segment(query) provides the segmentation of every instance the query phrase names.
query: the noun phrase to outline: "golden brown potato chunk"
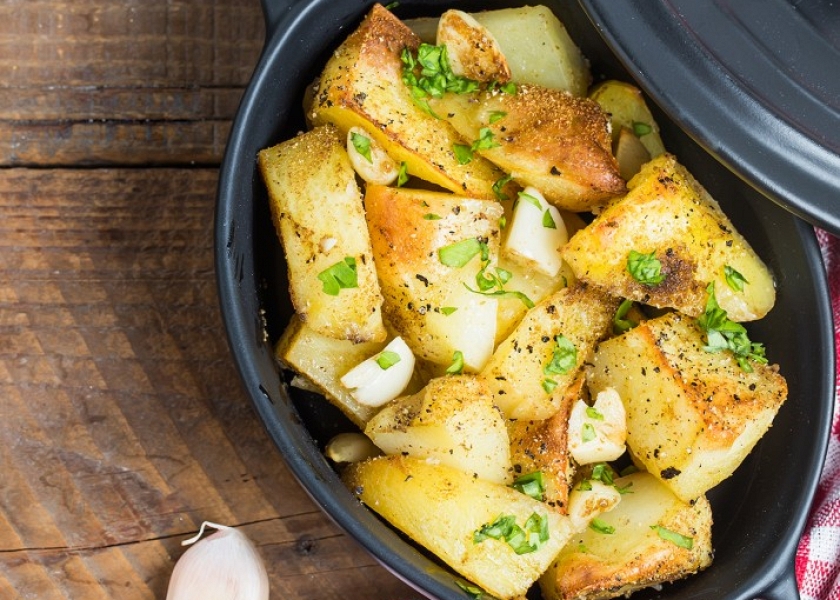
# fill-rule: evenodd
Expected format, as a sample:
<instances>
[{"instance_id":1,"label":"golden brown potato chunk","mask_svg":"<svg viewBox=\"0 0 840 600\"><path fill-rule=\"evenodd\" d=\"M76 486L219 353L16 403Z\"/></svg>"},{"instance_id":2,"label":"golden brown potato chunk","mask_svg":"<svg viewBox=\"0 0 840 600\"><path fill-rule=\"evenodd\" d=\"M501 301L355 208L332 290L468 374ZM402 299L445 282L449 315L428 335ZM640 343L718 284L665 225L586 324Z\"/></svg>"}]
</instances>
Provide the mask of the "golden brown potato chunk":
<instances>
[{"instance_id":1,"label":"golden brown potato chunk","mask_svg":"<svg viewBox=\"0 0 840 600\"><path fill-rule=\"evenodd\" d=\"M373 259L360 191L342 139L334 127L324 125L259 153L259 168L268 190L273 221L284 248L288 267L291 299L297 313L314 331L330 337L358 342L384 340L386 335L381 312L382 298Z\"/></svg>"},{"instance_id":2,"label":"golden brown potato chunk","mask_svg":"<svg viewBox=\"0 0 840 600\"><path fill-rule=\"evenodd\" d=\"M321 75L318 87L314 92L309 118L316 125L333 122L345 136L352 126L362 127L397 162L405 162L409 173L459 194L491 199L495 197L491 186L504 175L490 163L479 158L463 165L457 159L452 147L462 141L452 127L421 109L412 99L411 90L402 81L402 52L405 47L415 51L420 43L419 38L387 9L376 3L357 30L349 36L331 57Z\"/></svg>"},{"instance_id":3,"label":"golden brown potato chunk","mask_svg":"<svg viewBox=\"0 0 840 600\"><path fill-rule=\"evenodd\" d=\"M708 283L714 282L718 304L737 322L760 319L771 309L775 301L774 281L770 271L708 193L672 155L664 154L648 162L629 183L630 192L624 197L610 204L589 226L575 234L561 252L578 279L603 288L613 295L660 307L670 307L692 316L702 315L706 303ZM630 265L635 252L635 257L648 257L647 264L655 266L661 281L645 276L644 262L637 262L637 271Z\"/></svg>"},{"instance_id":4,"label":"golden brown potato chunk","mask_svg":"<svg viewBox=\"0 0 840 600\"><path fill-rule=\"evenodd\" d=\"M593 366L588 372L588 382L593 395L610 386L617 391L625 405L627 425L627 444L633 459L662 481L682 500L690 502L731 475L770 426L778 410L787 397L787 384L775 367L750 361L751 372L744 371L730 351L707 352L703 333L691 318L675 312L645 322L623 335L601 342L592 359Z\"/></svg>"}]
</instances>

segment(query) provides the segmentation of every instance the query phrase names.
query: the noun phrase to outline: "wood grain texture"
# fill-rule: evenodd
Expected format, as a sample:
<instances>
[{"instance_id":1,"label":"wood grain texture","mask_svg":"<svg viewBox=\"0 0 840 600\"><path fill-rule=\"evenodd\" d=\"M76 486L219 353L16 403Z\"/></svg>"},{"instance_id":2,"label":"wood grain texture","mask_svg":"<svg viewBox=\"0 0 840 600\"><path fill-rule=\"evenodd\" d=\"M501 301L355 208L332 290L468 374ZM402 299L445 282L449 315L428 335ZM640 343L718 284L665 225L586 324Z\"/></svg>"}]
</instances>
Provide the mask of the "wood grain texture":
<instances>
[{"instance_id":1,"label":"wood grain texture","mask_svg":"<svg viewBox=\"0 0 840 600\"><path fill-rule=\"evenodd\" d=\"M130 0L114 3L85 0L8 0L0 4L0 504L0 598L64 599L163 598L174 562L184 552L180 544L205 520L239 526L257 545L269 569L273 599L412 599L421 597L389 574L326 518L296 483L265 433L239 383L226 344L215 291L212 230L218 164L235 109L261 48L263 26L257 0Z\"/></svg>"}]
</instances>

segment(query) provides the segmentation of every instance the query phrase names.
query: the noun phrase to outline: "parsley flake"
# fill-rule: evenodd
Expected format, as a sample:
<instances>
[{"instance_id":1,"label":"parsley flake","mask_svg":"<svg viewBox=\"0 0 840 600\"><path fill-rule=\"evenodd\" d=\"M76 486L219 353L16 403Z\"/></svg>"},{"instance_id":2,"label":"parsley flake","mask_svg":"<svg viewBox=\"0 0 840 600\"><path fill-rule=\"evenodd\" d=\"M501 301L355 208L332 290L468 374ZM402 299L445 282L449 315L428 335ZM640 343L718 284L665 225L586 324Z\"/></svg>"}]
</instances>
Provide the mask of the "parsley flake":
<instances>
[{"instance_id":1,"label":"parsley flake","mask_svg":"<svg viewBox=\"0 0 840 600\"><path fill-rule=\"evenodd\" d=\"M508 175L503 177L498 180L493 184L492 189L498 200L504 201L509 199L508 195L502 191L505 186L512 180L512 176Z\"/></svg>"},{"instance_id":2,"label":"parsley flake","mask_svg":"<svg viewBox=\"0 0 840 600\"><path fill-rule=\"evenodd\" d=\"M546 375L558 375L566 374L577 365L577 350L572 342L562 334L555 336L555 344L552 353L552 358L544 367L542 372Z\"/></svg>"},{"instance_id":3,"label":"parsley flake","mask_svg":"<svg viewBox=\"0 0 840 600\"><path fill-rule=\"evenodd\" d=\"M450 375L456 375L462 373L465 365L463 353L459 350L456 350L453 354L453 360L451 365L447 368L445 372Z\"/></svg>"},{"instance_id":4,"label":"parsley flake","mask_svg":"<svg viewBox=\"0 0 840 600\"><path fill-rule=\"evenodd\" d=\"M630 275L638 282L644 285L650 286L654 286L658 285L664 281L665 277L661 272L661 264L659 260L655 258L655 251L645 255L632 249L628 256L626 268Z\"/></svg>"},{"instance_id":5,"label":"parsley flake","mask_svg":"<svg viewBox=\"0 0 840 600\"><path fill-rule=\"evenodd\" d=\"M378 355L376 359L377 363L381 369L386 370L393 366L401 361L401 358L399 354L395 352L389 350L385 350Z\"/></svg>"},{"instance_id":6,"label":"parsley flake","mask_svg":"<svg viewBox=\"0 0 840 600\"><path fill-rule=\"evenodd\" d=\"M479 254L482 250L482 244L475 238L469 238L443 247L438 250L439 261L446 266L457 268L461 268L468 264L472 258Z\"/></svg>"},{"instance_id":7,"label":"parsley flake","mask_svg":"<svg viewBox=\"0 0 840 600\"><path fill-rule=\"evenodd\" d=\"M729 265L724 265L724 271L725 281L732 290L738 292L743 291L744 285L749 283L743 275Z\"/></svg>"},{"instance_id":8,"label":"parsley flake","mask_svg":"<svg viewBox=\"0 0 840 600\"><path fill-rule=\"evenodd\" d=\"M609 535L615 533L615 528L599 518L595 518L590 522L589 527L593 530L599 533Z\"/></svg>"},{"instance_id":9,"label":"parsley flake","mask_svg":"<svg viewBox=\"0 0 840 600\"><path fill-rule=\"evenodd\" d=\"M698 326L705 331L707 344L704 348L707 352L732 351L741 369L748 373L754 371L749 361L761 364L766 364L765 350L763 344L753 342L749 339L746 329L739 323L730 320L726 311L717 304L715 293L715 285L712 281L707 287L707 301L704 313L696 321Z\"/></svg>"},{"instance_id":10,"label":"parsley flake","mask_svg":"<svg viewBox=\"0 0 840 600\"><path fill-rule=\"evenodd\" d=\"M351 142L355 150L370 163L373 163L371 152L371 142L370 138L355 132L351 132Z\"/></svg>"},{"instance_id":11,"label":"parsley flake","mask_svg":"<svg viewBox=\"0 0 840 600\"><path fill-rule=\"evenodd\" d=\"M337 296L341 289L358 288L358 282L356 268L356 260L352 257L345 257L344 259L329 267L316 276L323 284L322 291L327 294L333 296Z\"/></svg>"},{"instance_id":12,"label":"parsley flake","mask_svg":"<svg viewBox=\"0 0 840 600\"><path fill-rule=\"evenodd\" d=\"M693 538L673 531L659 525L652 525L651 527L662 539L673 543L682 548L690 550L693 548Z\"/></svg>"},{"instance_id":13,"label":"parsley flake","mask_svg":"<svg viewBox=\"0 0 840 600\"><path fill-rule=\"evenodd\" d=\"M511 486L518 491L537 500L542 501L545 495L545 482L543 473L540 470L517 477Z\"/></svg>"},{"instance_id":14,"label":"parsley flake","mask_svg":"<svg viewBox=\"0 0 840 600\"><path fill-rule=\"evenodd\" d=\"M624 333L639 325L637 321L627 318L627 315L634 304L632 300L624 299L619 306L613 318L613 331L618 334Z\"/></svg>"}]
</instances>

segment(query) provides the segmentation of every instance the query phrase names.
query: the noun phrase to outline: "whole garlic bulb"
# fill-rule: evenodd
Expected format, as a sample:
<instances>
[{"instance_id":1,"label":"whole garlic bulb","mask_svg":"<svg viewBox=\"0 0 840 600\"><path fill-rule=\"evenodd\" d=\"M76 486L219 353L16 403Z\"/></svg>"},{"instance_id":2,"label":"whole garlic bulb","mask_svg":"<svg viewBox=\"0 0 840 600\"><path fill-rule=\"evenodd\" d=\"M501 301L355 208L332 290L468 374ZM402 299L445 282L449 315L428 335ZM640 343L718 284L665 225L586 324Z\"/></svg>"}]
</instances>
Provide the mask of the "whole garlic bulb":
<instances>
[{"instance_id":1,"label":"whole garlic bulb","mask_svg":"<svg viewBox=\"0 0 840 600\"><path fill-rule=\"evenodd\" d=\"M170 579L166 600L269 600L269 585L267 573L263 562L253 543L243 534L235 528L204 521L197 535L185 541L181 545L195 544L187 550L177 562ZM206 526L217 530L214 534L200 540Z\"/></svg>"}]
</instances>

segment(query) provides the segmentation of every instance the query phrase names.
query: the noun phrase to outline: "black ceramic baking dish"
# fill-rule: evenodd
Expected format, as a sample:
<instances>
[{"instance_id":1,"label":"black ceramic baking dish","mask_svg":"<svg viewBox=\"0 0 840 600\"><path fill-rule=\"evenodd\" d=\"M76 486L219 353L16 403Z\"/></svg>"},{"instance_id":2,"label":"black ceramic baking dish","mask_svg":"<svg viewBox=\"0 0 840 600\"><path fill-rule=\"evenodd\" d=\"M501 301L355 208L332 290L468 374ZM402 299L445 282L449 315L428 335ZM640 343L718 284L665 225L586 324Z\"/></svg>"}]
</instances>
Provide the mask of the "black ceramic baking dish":
<instances>
[{"instance_id":1,"label":"black ceramic baking dish","mask_svg":"<svg viewBox=\"0 0 840 600\"><path fill-rule=\"evenodd\" d=\"M333 434L353 427L320 397L287 386L287 376L277 368L271 348L291 316L283 255L271 223L266 193L256 168L257 151L289 138L304 127L301 99L305 88L319 72L329 55L360 21L371 5L370 1L300 0L263 0L267 23L265 47L234 122L220 176L216 221L216 268L223 317L236 366L257 412L296 477L317 505L393 573L429 597L449 600L469 597L456 584L451 572L383 523L346 490L320 449ZM772 428L734 476L709 493L714 512L715 562L706 572L663 588L636 593L634 599L798 599L793 569L794 554L808 514L824 458L834 401L834 358L833 329L823 265L812 227L766 198L715 159L654 105L665 143L719 201L728 215L772 269L778 281L778 303L767 318L748 327L752 336L766 344L770 360L779 364L790 385L789 395ZM545 3L560 17L591 62L594 74L633 81L580 4L570 0ZM394 11L402 18L437 14L452 6L471 11L519 5L504 1L460 2L405 0Z\"/></svg>"}]
</instances>

